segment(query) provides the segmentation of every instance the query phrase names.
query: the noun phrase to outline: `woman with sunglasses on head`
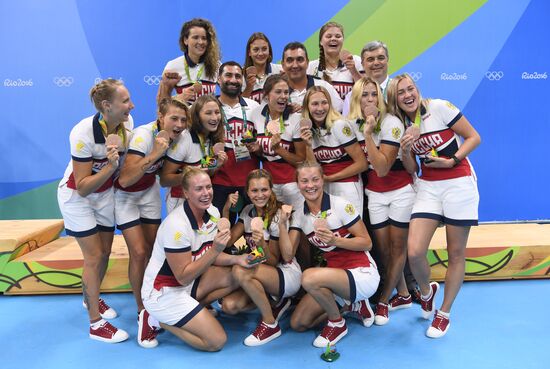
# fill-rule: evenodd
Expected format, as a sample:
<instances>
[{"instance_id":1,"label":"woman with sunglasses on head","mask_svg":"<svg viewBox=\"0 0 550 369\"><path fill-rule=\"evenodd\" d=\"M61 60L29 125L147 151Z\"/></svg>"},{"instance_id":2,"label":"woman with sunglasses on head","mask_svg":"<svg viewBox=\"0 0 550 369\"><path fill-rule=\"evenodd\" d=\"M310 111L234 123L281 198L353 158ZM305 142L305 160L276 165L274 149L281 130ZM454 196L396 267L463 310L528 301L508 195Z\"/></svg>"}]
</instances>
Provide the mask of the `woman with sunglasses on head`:
<instances>
[{"instance_id":1,"label":"woman with sunglasses on head","mask_svg":"<svg viewBox=\"0 0 550 369\"><path fill-rule=\"evenodd\" d=\"M161 172L160 183L163 187L171 187L166 202L168 212L181 205L183 198L183 192L181 186L181 180L184 167L189 166L201 168L211 175L224 164L227 156L223 149L225 137L224 127L222 123L222 108L217 98L212 95L203 95L197 99L190 110L190 123L188 127L169 148L166 154L166 159ZM220 151L214 149L221 145Z\"/></svg>"},{"instance_id":2,"label":"woman with sunglasses on head","mask_svg":"<svg viewBox=\"0 0 550 369\"><path fill-rule=\"evenodd\" d=\"M90 96L98 113L81 121L71 130L70 137L71 159L58 188L58 203L62 214L67 235L75 237L82 252L84 261L82 273L82 289L84 298L83 305L88 311L90 323L89 337L103 342L116 343L127 339L128 335L125 331L118 329L105 319L116 318L117 314L115 310L107 305L99 296L101 283L107 269L115 228L113 183L127 146L127 129L133 129L133 121L129 113L134 107L128 91L122 82L114 79L106 79L95 85L90 92Z\"/></svg>"},{"instance_id":3,"label":"woman with sunglasses on head","mask_svg":"<svg viewBox=\"0 0 550 369\"><path fill-rule=\"evenodd\" d=\"M401 159L400 141L404 133L404 124L396 117L387 113L383 95L377 82L369 77L364 77L355 84L352 90L349 119L354 124L360 141L369 163L369 168L366 174L365 191L368 201L369 222L376 238L376 243L385 272L384 284L377 304L374 323L378 325L385 325L389 320L389 311L405 308L412 306L412 298L408 291L403 274L407 253L407 236L411 212L416 194L412 186L413 180L412 176L405 168ZM397 286L398 294L390 299L391 293Z\"/></svg>"},{"instance_id":4,"label":"woman with sunglasses on head","mask_svg":"<svg viewBox=\"0 0 550 369\"><path fill-rule=\"evenodd\" d=\"M365 327L371 327L374 318L368 299L376 290L380 280L376 266L369 253L372 244L365 226L360 217L360 210L347 200L324 192L323 170L317 162L303 162L296 171L298 186L306 201L294 211L289 237L295 246L302 232L311 245L319 249L326 263L326 267L314 267L306 269L302 276L302 285L306 293L297 306L291 317L291 327L300 332L313 328L322 322L327 322L321 333L313 342L314 347L325 347L334 345L347 334L346 320L342 317L340 309L346 310L360 319Z\"/></svg>"},{"instance_id":5,"label":"woman with sunglasses on head","mask_svg":"<svg viewBox=\"0 0 550 369\"><path fill-rule=\"evenodd\" d=\"M313 86L307 92L303 102L302 119L312 121L311 128L305 126L301 128L301 137L306 144L306 160L319 162L323 168L325 188L329 194L339 196L348 200L358 209L363 209L363 190L360 174L367 169L368 165L357 139L356 134L348 122L344 120L338 112L333 109L329 93L323 86Z\"/></svg>"},{"instance_id":6,"label":"woman with sunglasses on head","mask_svg":"<svg viewBox=\"0 0 550 369\"><path fill-rule=\"evenodd\" d=\"M310 61L307 71L307 74L323 79L331 84L336 89L342 101L353 86L354 82L361 78L363 71L360 57L356 55L352 55L349 51L343 49L344 37L344 29L341 24L334 22L328 22L322 26L319 32L319 59Z\"/></svg>"},{"instance_id":7,"label":"woman with sunglasses on head","mask_svg":"<svg viewBox=\"0 0 550 369\"><path fill-rule=\"evenodd\" d=\"M273 63L273 53L271 44L266 35L260 32L254 32L247 41L246 50L246 55L243 69L244 69L245 84L242 95L255 101L261 104L264 94L263 87L268 76L275 74L279 74L282 70L282 65Z\"/></svg>"},{"instance_id":8,"label":"woman with sunglasses on head","mask_svg":"<svg viewBox=\"0 0 550 369\"><path fill-rule=\"evenodd\" d=\"M162 166L165 153L168 148L180 135L187 126L188 116L188 107L178 99L166 98L159 103L158 117L156 121L138 127L133 131L128 150L119 178L115 182L115 217L117 226L122 232L129 251L129 278L138 309L138 343L145 348L155 347L158 343L156 339L157 332L148 323L149 314L144 308L140 293L146 265L150 256L158 228L161 222L161 205L160 188L156 176Z\"/></svg>"},{"instance_id":9,"label":"woman with sunglasses on head","mask_svg":"<svg viewBox=\"0 0 550 369\"><path fill-rule=\"evenodd\" d=\"M216 32L210 21L200 18L195 18L184 23L180 33L179 44L182 51L183 55L168 62L165 67L163 73L162 81L159 86L157 101L160 102L164 97L169 97L175 88L181 100L191 104L196 100L196 98L205 94L214 94L216 89L217 72L220 61L220 52Z\"/></svg>"},{"instance_id":10,"label":"woman with sunglasses on head","mask_svg":"<svg viewBox=\"0 0 550 369\"><path fill-rule=\"evenodd\" d=\"M450 310L463 282L465 270L465 250L471 226L477 225L479 197L476 177L472 166L467 157L481 142L479 134L459 110L450 102L438 99L423 99L413 79L406 73L392 79L388 88L388 108L391 114L398 116L407 128L401 142L404 166L414 173L418 170L416 157L420 158L422 174L416 182L417 194L412 211L408 240L408 254L410 266L421 292L422 317L429 320L435 311L435 297L440 289L437 282L429 282L430 274L430 267L426 256L431 239L440 223L445 224L449 260L445 280L445 288L443 302L426 333L429 338L439 338L446 334L450 325Z\"/></svg>"}]
</instances>

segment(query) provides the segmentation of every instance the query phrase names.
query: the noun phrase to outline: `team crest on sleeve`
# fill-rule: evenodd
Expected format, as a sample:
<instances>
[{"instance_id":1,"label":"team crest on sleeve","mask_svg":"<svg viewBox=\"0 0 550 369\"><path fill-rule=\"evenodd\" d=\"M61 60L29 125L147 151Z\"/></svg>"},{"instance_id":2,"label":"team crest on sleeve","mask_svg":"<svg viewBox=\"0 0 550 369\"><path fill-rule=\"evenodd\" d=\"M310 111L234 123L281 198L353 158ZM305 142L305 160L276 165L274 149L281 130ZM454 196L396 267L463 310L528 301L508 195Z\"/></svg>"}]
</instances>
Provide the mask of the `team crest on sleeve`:
<instances>
[{"instance_id":1,"label":"team crest on sleeve","mask_svg":"<svg viewBox=\"0 0 550 369\"><path fill-rule=\"evenodd\" d=\"M176 233L175 231L174 237L174 241L180 241L181 237L182 237L182 233L178 231Z\"/></svg>"},{"instance_id":2,"label":"team crest on sleeve","mask_svg":"<svg viewBox=\"0 0 550 369\"><path fill-rule=\"evenodd\" d=\"M347 204L345 207L345 211L350 215L354 215L355 213L355 209L353 205L351 204Z\"/></svg>"},{"instance_id":3,"label":"team crest on sleeve","mask_svg":"<svg viewBox=\"0 0 550 369\"><path fill-rule=\"evenodd\" d=\"M446 105L451 109L454 110L458 110L458 108L450 102L448 101L446 101Z\"/></svg>"},{"instance_id":4,"label":"team crest on sleeve","mask_svg":"<svg viewBox=\"0 0 550 369\"><path fill-rule=\"evenodd\" d=\"M79 141L75 144L77 145L75 146L77 151L81 151L84 148L85 144L81 141Z\"/></svg>"},{"instance_id":5,"label":"team crest on sleeve","mask_svg":"<svg viewBox=\"0 0 550 369\"><path fill-rule=\"evenodd\" d=\"M136 137L135 142L135 144L139 144L143 143L144 140L143 139L141 136L137 136L139 137Z\"/></svg>"},{"instance_id":6,"label":"team crest on sleeve","mask_svg":"<svg viewBox=\"0 0 550 369\"><path fill-rule=\"evenodd\" d=\"M401 129L397 127L394 127L392 130L392 135L394 139L399 139L401 136Z\"/></svg>"},{"instance_id":7,"label":"team crest on sleeve","mask_svg":"<svg viewBox=\"0 0 550 369\"><path fill-rule=\"evenodd\" d=\"M345 126L342 128L342 132L345 136L349 136L348 137L352 135L351 128L347 126Z\"/></svg>"}]
</instances>

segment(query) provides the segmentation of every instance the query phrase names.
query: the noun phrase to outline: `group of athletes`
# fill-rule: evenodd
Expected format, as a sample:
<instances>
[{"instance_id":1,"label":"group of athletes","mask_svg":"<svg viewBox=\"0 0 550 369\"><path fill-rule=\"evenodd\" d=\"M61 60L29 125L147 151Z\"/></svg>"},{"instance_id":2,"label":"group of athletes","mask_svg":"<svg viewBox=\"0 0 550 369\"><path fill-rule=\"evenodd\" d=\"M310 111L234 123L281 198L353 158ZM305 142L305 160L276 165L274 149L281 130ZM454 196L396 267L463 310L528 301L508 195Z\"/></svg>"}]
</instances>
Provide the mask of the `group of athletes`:
<instances>
[{"instance_id":1,"label":"group of athletes","mask_svg":"<svg viewBox=\"0 0 550 369\"><path fill-rule=\"evenodd\" d=\"M292 42L284 47L281 65L274 64L271 43L263 33L253 33L247 42L244 66L232 61L221 63L216 31L208 20L196 18L184 23L179 40L183 55L167 63L158 89L158 119L134 129L130 111L135 107L123 82L111 79L100 81L89 93L98 113L79 122L70 132L71 159L57 192L67 234L76 237L84 258L82 281L84 304L90 319L89 338L112 343L124 341L129 335L108 321L118 315L98 294L108 263L115 226L122 232L129 251L129 278L138 310L138 344L149 349L158 345L157 335L163 328L199 350L214 351L222 349L228 337L216 317L217 313L235 314L257 308L262 316L255 330L243 340L246 346L262 345L282 335L278 319L291 310L290 327L300 332L324 326L312 344L317 347L333 345L347 334L345 316L357 316L365 327L388 324L391 311L411 307L414 299L419 303L424 319L433 319L425 334L433 338L444 336L450 327L449 312L464 279L464 254L470 227L477 224L479 199L475 174L467 157L481 141L477 132L456 107L446 100L424 99L410 75L388 76L389 49L380 41L368 42L358 57L343 49L344 31L341 25L330 21L319 30L319 60L310 61L304 44ZM434 300L441 287L431 280L427 252L433 234L440 223L446 226L448 262L442 306L436 310ZM161 187L167 187L167 217L161 222ZM214 96L218 84L221 96Z\"/></svg>"}]
</instances>

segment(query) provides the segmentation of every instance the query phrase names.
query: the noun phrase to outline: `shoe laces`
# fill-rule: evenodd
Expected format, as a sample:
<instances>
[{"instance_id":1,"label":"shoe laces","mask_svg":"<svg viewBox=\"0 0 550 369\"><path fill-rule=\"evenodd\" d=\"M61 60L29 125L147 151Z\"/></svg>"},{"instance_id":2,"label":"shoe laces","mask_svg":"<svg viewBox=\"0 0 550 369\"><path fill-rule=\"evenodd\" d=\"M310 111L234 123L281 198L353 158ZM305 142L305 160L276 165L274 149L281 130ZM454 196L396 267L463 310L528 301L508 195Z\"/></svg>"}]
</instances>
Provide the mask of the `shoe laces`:
<instances>
[{"instance_id":1,"label":"shoe laces","mask_svg":"<svg viewBox=\"0 0 550 369\"><path fill-rule=\"evenodd\" d=\"M332 342L333 339L337 330L342 328L343 327L331 326L327 324L323 329L320 335L329 341Z\"/></svg>"},{"instance_id":2,"label":"shoe laces","mask_svg":"<svg viewBox=\"0 0 550 369\"><path fill-rule=\"evenodd\" d=\"M106 331L112 335L117 334L115 333L119 330L117 328L107 321L105 321L102 325L95 330L95 331L99 331L102 330Z\"/></svg>"},{"instance_id":3,"label":"shoe laces","mask_svg":"<svg viewBox=\"0 0 550 369\"><path fill-rule=\"evenodd\" d=\"M378 303L376 307L376 315L387 317L388 315L388 304Z\"/></svg>"},{"instance_id":4,"label":"shoe laces","mask_svg":"<svg viewBox=\"0 0 550 369\"><path fill-rule=\"evenodd\" d=\"M103 299L100 298L99 301L99 310L100 314L102 314L106 312L106 311L110 309L110 308Z\"/></svg>"},{"instance_id":5,"label":"shoe laces","mask_svg":"<svg viewBox=\"0 0 550 369\"><path fill-rule=\"evenodd\" d=\"M146 333L142 336L142 341L150 341L154 340L157 336L159 331L151 327L147 324L147 329Z\"/></svg>"},{"instance_id":6,"label":"shoe laces","mask_svg":"<svg viewBox=\"0 0 550 369\"><path fill-rule=\"evenodd\" d=\"M262 321L256 328L252 334L254 336L259 339L264 336L265 332L270 328Z\"/></svg>"},{"instance_id":7,"label":"shoe laces","mask_svg":"<svg viewBox=\"0 0 550 369\"><path fill-rule=\"evenodd\" d=\"M449 321L449 319L438 312L435 317L432 323L432 327L433 327L441 331L444 331Z\"/></svg>"}]
</instances>

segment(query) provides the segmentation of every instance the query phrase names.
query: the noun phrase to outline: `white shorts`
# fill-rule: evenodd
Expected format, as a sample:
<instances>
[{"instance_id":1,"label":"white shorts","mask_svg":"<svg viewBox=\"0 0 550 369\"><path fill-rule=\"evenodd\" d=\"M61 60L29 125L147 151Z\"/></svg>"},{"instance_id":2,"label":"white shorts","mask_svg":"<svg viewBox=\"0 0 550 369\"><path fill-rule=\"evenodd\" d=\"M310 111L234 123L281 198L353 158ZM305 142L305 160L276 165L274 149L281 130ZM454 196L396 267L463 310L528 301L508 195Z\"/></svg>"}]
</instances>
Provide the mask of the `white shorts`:
<instances>
[{"instance_id":1,"label":"white shorts","mask_svg":"<svg viewBox=\"0 0 550 369\"><path fill-rule=\"evenodd\" d=\"M182 198L178 198L172 197L169 191L167 191L166 203L166 207L167 213L168 214L174 209L177 207L182 205L184 199Z\"/></svg>"},{"instance_id":2,"label":"white shorts","mask_svg":"<svg viewBox=\"0 0 550 369\"><path fill-rule=\"evenodd\" d=\"M412 185L408 184L405 186L395 190L384 192L376 192L365 189L365 192L368 197L368 206L370 221L373 229L382 228L390 224L402 228L408 228L412 209L415 200L416 194Z\"/></svg>"},{"instance_id":3,"label":"white shorts","mask_svg":"<svg viewBox=\"0 0 550 369\"><path fill-rule=\"evenodd\" d=\"M413 207L411 218L425 218L437 220L446 224L458 226L473 226L478 224L478 215L479 195L475 178L471 176L469 176L437 181L428 181L420 179L416 182L418 191L415 203Z\"/></svg>"},{"instance_id":4,"label":"white shorts","mask_svg":"<svg viewBox=\"0 0 550 369\"><path fill-rule=\"evenodd\" d=\"M143 303L149 314L162 323L173 326L182 327L193 318L196 314L200 312L203 308L195 298L196 289L198 285L198 279L186 286L178 287L164 287L159 290L153 289L149 292L142 295Z\"/></svg>"},{"instance_id":5,"label":"white shorts","mask_svg":"<svg viewBox=\"0 0 550 369\"><path fill-rule=\"evenodd\" d=\"M369 259L372 264L368 267L359 267L351 269L344 269L348 276L350 287L350 301L334 294L336 302L342 306L367 299L375 293L378 287L380 280L380 276L376 264L369 253Z\"/></svg>"},{"instance_id":6,"label":"white shorts","mask_svg":"<svg viewBox=\"0 0 550 369\"><path fill-rule=\"evenodd\" d=\"M98 193L92 193L85 197L80 196L76 190L70 189L65 183L59 185L57 193L59 207L62 214L67 235L77 237L85 237L97 233L98 231L107 232L114 232L114 227L115 223L114 216L114 200L113 187Z\"/></svg>"},{"instance_id":7,"label":"white shorts","mask_svg":"<svg viewBox=\"0 0 550 369\"><path fill-rule=\"evenodd\" d=\"M331 182L329 183L325 182L325 188L326 192L332 195L338 196L352 203L361 215L362 214L363 204L364 199L363 190L362 180L360 178L358 182Z\"/></svg>"},{"instance_id":8,"label":"white shorts","mask_svg":"<svg viewBox=\"0 0 550 369\"><path fill-rule=\"evenodd\" d=\"M118 189L115 190L115 216L117 227L122 230L130 228L141 223L156 224L161 224L161 209L160 186L156 180L151 187L142 191L134 192L129 192Z\"/></svg>"},{"instance_id":9,"label":"white shorts","mask_svg":"<svg viewBox=\"0 0 550 369\"><path fill-rule=\"evenodd\" d=\"M296 181L291 183L281 184L273 184L273 190L278 200L285 204L292 205L294 209L305 201L299 190Z\"/></svg>"},{"instance_id":10,"label":"white shorts","mask_svg":"<svg viewBox=\"0 0 550 369\"><path fill-rule=\"evenodd\" d=\"M302 271L295 257L290 263L279 263L276 268L279 275L279 295L275 298L279 298L291 297L295 295L300 288L301 284Z\"/></svg>"}]
</instances>

